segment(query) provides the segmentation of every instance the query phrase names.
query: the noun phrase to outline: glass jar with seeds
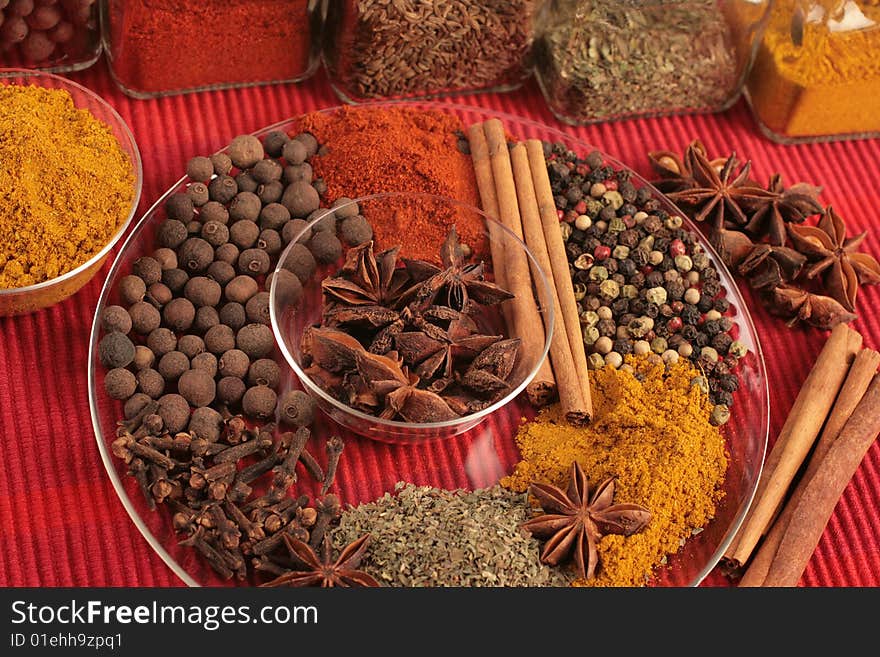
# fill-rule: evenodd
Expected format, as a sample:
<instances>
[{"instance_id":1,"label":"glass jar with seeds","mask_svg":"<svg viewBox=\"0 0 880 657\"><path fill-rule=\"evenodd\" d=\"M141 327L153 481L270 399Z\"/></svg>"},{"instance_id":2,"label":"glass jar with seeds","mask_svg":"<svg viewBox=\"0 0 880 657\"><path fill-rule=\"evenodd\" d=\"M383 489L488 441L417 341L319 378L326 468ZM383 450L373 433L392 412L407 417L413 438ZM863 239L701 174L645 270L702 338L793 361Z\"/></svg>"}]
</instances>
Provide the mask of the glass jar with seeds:
<instances>
[{"instance_id":1,"label":"glass jar with seeds","mask_svg":"<svg viewBox=\"0 0 880 657\"><path fill-rule=\"evenodd\" d=\"M428 97L482 90L510 90L519 86L529 75L534 19L543 0L331 0L328 8L325 36L324 58L334 89L342 100L353 103L380 98Z\"/></svg>"},{"instance_id":2,"label":"glass jar with seeds","mask_svg":"<svg viewBox=\"0 0 880 657\"><path fill-rule=\"evenodd\" d=\"M536 76L550 108L559 119L572 124L581 124L632 117L722 111L738 98L764 24L764 18L771 2L766 0L551 0L543 6L538 19L534 51ZM737 18L735 22L730 17L735 10Z\"/></svg>"}]
</instances>

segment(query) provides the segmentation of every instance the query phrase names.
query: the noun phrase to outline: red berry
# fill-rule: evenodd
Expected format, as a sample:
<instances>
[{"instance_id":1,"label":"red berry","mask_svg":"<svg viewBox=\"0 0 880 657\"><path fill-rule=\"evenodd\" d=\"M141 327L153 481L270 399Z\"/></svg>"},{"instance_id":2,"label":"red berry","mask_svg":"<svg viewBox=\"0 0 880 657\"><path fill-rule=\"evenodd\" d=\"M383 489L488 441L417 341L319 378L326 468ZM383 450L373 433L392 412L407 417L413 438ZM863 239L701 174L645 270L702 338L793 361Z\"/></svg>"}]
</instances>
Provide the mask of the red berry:
<instances>
[{"instance_id":1,"label":"red berry","mask_svg":"<svg viewBox=\"0 0 880 657\"><path fill-rule=\"evenodd\" d=\"M618 188L618 183L616 179L609 179L604 181L605 186L607 191L616 191Z\"/></svg>"},{"instance_id":2,"label":"red berry","mask_svg":"<svg viewBox=\"0 0 880 657\"><path fill-rule=\"evenodd\" d=\"M578 215L585 213L587 209L586 202L582 200L575 205L574 210Z\"/></svg>"},{"instance_id":3,"label":"red berry","mask_svg":"<svg viewBox=\"0 0 880 657\"><path fill-rule=\"evenodd\" d=\"M594 256L596 260L604 260L610 257L611 253L610 247L603 245L598 245L594 250Z\"/></svg>"},{"instance_id":4,"label":"red berry","mask_svg":"<svg viewBox=\"0 0 880 657\"><path fill-rule=\"evenodd\" d=\"M681 317L671 317L667 323L667 327L670 332L675 332L679 331L682 327L683 323Z\"/></svg>"},{"instance_id":5,"label":"red berry","mask_svg":"<svg viewBox=\"0 0 880 657\"><path fill-rule=\"evenodd\" d=\"M684 243L679 239L674 239L669 245L668 249L670 254L673 258L677 256L686 254L687 249Z\"/></svg>"},{"instance_id":6,"label":"red berry","mask_svg":"<svg viewBox=\"0 0 880 657\"><path fill-rule=\"evenodd\" d=\"M641 268L641 273L645 276L649 275L654 269L653 265L647 264L645 266Z\"/></svg>"}]
</instances>

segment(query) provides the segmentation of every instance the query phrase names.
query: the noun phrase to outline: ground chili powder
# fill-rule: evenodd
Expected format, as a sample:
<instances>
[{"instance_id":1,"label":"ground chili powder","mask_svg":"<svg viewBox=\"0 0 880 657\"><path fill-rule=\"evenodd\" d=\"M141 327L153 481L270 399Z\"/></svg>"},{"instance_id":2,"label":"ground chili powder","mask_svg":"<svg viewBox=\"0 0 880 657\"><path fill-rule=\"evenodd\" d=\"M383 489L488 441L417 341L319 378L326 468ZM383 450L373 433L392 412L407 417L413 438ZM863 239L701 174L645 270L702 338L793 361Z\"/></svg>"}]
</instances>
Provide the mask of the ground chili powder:
<instances>
[{"instance_id":1,"label":"ground chili powder","mask_svg":"<svg viewBox=\"0 0 880 657\"><path fill-rule=\"evenodd\" d=\"M313 134L324 149L324 153L311 159L315 177L323 179L328 187L323 200L327 206L340 197L352 198L385 192L405 192L428 193L452 198L479 208L479 197L471 158L458 147L462 126L458 117L441 111L386 107L347 107L331 112L316 112L303 117L298 127ZM400 244L406 257L436 261L440 246L453 223L462 241L469 245L478 256L486 256L484 226L479 215L465 211L456 211L448 205L400 199L393 202L374 203L368 209L377 245L384 249Z\"/></svg>"},{"instance_id":2,"label":"ground chili powder","mask_svg":"<svg viewBox=\"0 0 880 657\"><path fill-rule=\"evenodd\" d=\"M108 11L110 57L113 73L120 84L130 91L150 95L205 87L299 79L313 70L312 41L313 27L308 9L309 0L226 0L222 3L193 0L110 0Z\"/></svg>"}]
</instances>

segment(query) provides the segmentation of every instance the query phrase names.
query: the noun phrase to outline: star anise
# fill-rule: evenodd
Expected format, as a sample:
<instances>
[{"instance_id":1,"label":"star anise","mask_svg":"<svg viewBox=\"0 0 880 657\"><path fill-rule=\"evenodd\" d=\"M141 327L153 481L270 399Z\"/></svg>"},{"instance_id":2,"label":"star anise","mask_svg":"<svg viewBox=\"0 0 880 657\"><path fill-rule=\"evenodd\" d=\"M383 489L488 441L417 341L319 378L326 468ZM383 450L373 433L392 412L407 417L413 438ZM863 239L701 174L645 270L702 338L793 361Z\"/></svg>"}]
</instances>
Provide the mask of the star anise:
<instances>
[{"instance_id":1,"label":"star anise","mask_svg":"<svg viewBox=\"0 0 880 657\"><path fill-rule=\"evenodd\" d=\"M755 210L744 229L757 238L767 235L770 243L775 246L784 246L786 239L786 222L801 223L809 216L820 214L823 209L817 198L821 188L805 183L797 183L788 188L784 187L781 173L776 173L771 178L767 188L774 196Z\"/></svg>"},{"instance_id":2,"label":"star anise","mask_svg":"<svg viewBox=\"0 0 880 657\"><path fill-rule=\"evenodd\" d=\"M797 277L806 261L806 257L793 249L786 247L761 243L754 246L750 253L739 264L737 268L738 272L747 278L754 289L773 289L784 283L792 281Z\"/></svg>"},{"instance_id":3,"label":"star anise","mask_svg":"<svg viewBox=\"0 0 880 657\"><path fill-rule=\"evenodd\" d=\"M828 296L813 294L799 287L783 285L772 290L767 297L768 307L771 312L788 320L787 325L792 326L800 321L824 330L829 330L839 323L847 323L854 320L856 316L845 308L836 300Z\"/></svg>"},{"instance_id":4,"label":"star anise","mask_svg":"<svg viewBox=\"0 0 880 657\"><path fill-rule=\"evenodd\" d=\"M397 265L398 246L375 255L372 240L347 250L345 262L338 277L324 279L322 289L327 300L349 306L391 306L410 283L410 278L406 269Z\"/></svg>"},{"instance_id":5,"label":"star anise","mask_svg":"<svg viewBox=\"0 0 880 657\"><path fill-rule=\"evenodd\" d=\"M573 462L566 492L553 485L533 483L528 490L539 502L544 514L523 523L522 527L537 537L548 539L541 554L541 562L551 565L558 565L573 555L580 576L586 580L594 577L598 562L597 545L602 536L610 534L631 535L642 530L651 519L651 513L643 506L636 504L613 504L615 480L610 478L601 483L590 498L587 479L579 463Z\"/></svg>"},{"instance_id":6,"label":"star anise","mask_svg":"<svg viewBox=\"0 0 880 657\"><path fill-rule=\"evenodd\" d=\"M830 296L837 300L847 311L854 312L859 286L880 283L880 263L872 256L856 250L865 237L867 232L849 238L844 220L829 206L824 212L817 226L795 225L788 224L788 234L795 248L807 257L809 262L804 269L805 278L812 279L823 274L823 283Z\"/></svg>"},{"instance_id":7,"label":"star anise","mask_svg":"<svg viewBox=\"0 0 880 657\"><path fill-rule=\"evenodd\" d=\"M688 165L678 154L668 150L650 151L648 157L652 167L661 179L654 182L654 186L664 193L674 192L692 188L697 186L692 170ZM688 147L697 150L707 157L706 148L699 139L694 139ZM711 165L717 171L721 171L728 158L716 158L709 161Z\"/></svg>"},{"instance_id":8,"label":"star anise","mask_svg":"<svg viewBox=\"0 0 880 657\"><path fill-rule=\"evenodd\" d=\"M685 165L691 172L696 185L689 188L668 194L670 199L691 209L694 220L703 221L711 217L711 224L714 232L726 227L737 227L746 225L748 221L747 211L753 212L768 202L774 197L773 193L758 186L750 179L751 163L747 162L740 169L735 153L729 157L719 171L706 156L705 150L698 146L696 141L689 146L685 155Z\"/></svg>"},{"instance_id":9,"label":"star anise","mask_svg":"<svg viewBox=\"0 0 880 657\"><path fill-rule=\"evenodd\" d=\"M262 585L268 587L288 586L295 587L379 587L378 582L370 575L358 569L367 549L370 535L366 534L344 548L336 560L332 559L332 547L330 537L325 535L322 546L322 554L320 558L308 544L285 533L283 539L292 559L299 564L305 565L306 570L292 570Z\"/></svg>"}]
</instances>

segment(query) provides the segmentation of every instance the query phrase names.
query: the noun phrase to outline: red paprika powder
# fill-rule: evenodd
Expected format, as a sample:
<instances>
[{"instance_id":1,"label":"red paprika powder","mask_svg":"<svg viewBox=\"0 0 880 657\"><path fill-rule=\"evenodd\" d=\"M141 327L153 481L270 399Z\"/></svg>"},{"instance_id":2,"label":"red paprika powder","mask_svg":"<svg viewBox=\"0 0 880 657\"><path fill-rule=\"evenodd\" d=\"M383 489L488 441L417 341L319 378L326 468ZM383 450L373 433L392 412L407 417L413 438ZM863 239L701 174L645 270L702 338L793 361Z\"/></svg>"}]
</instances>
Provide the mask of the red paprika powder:
<instances>
[{"instance_id":1,"label":"red paprika powder","mask_svg":"<svg viewBox=\"0 0 880 657\"><path fill-rule=\"evenodd\" d=\"M480 205L474 170L470 156L459 148L459 141L463 140L462 125L458 117L441 111L385 107L345 107L340 110L307 114L298 127L313 134L323 148L322 154L311 159L315 178L322 178L328 187L323 199L328 206L339 197L351 198L386 192L425 193L448 197L475 207ZM399 244L404 247L403 256L431 261L438 260L438 248L454 224L462 242L469 245L480 257L485 255L484 225L479 215L451 207L447 204L426 203L424 199L393 199L374 203L368 210L377 245L384 249Z\"/></svg>"},{"instance_id":2,"label":"red paprika powder","mask_svg":"<svg viewBox=\"0 0 880 657\"><path fill-rule=\"evenodd\" d=\"M112 71L118 83L130 94L148 96L212 87L237 86L247 84L298 80L312 73L317 63L316 24L317 16L309 10L310 0L225 0L221 2L205 2L201 0L109 0L107 8L108 52Z\"/></svg>"}]
</instances>

